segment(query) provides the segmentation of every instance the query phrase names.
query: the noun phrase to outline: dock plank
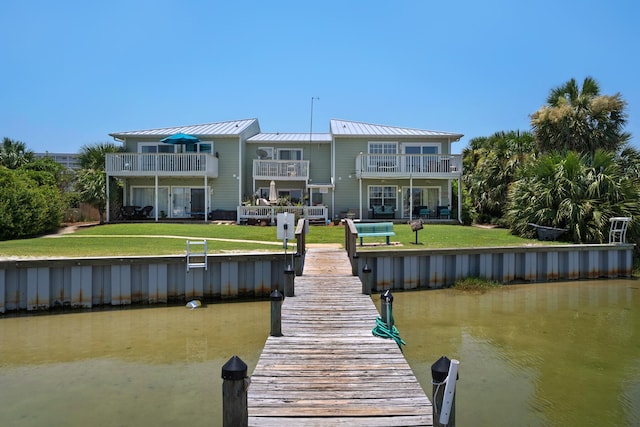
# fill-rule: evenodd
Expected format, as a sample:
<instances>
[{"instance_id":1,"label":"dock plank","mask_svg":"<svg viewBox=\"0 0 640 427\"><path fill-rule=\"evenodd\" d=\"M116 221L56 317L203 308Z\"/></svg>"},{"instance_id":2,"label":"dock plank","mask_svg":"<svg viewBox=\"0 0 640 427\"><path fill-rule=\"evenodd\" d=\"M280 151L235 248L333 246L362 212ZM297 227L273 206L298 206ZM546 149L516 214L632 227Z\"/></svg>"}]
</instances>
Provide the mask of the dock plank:
<instances>
[{"instance_id":1,"label":"dock plank","mask_svg":"<svg viewBox=\"0 0 640 427\"><path fill-rule=\"evenodd\" d=\"M295 278L295 296L286 298L282 307L282 337L269 337L253 373L248 391L249 426L286 426L293 425L318 426L339 425L362 426L433 426L431 404L395 341L374 337L371 331L375 325L378 312L370 297L361 294L361 281L351 274L351 267L346 253L341 250L310 247L306 255L304 274Z\"/></svg>"}]
</instances>

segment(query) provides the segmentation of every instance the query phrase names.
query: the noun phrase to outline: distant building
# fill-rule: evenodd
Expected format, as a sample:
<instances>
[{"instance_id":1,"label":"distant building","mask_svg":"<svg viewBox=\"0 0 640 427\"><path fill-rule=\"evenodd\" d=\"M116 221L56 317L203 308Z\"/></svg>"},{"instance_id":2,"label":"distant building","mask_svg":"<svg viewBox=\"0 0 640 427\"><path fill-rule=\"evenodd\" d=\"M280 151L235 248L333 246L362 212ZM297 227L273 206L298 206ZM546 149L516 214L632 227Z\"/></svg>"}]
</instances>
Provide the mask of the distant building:
<instances>
[{"instance_id":1,"label":"distant building","mask_svg":"<svg viewBox=\"0 0 640 427\"><path fill-rule=\"evenodd\" d=\"M64 153L52 153L46 152L44 153L34 153L35 157L38 159L47 157L50 158L68 169L74 170L78 170L81 168L78 154Z\"/></svg>"}]
</instances>

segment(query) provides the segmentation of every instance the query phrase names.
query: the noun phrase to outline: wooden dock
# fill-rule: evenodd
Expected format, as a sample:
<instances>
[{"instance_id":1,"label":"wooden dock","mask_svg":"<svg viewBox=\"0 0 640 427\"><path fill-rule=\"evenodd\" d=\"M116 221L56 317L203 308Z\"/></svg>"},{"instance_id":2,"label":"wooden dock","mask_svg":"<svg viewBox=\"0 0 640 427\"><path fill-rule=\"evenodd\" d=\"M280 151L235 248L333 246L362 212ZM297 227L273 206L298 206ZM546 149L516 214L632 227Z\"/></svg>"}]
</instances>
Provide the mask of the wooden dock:
<instances>
[{"instance_id":1,"label":"wooden dock","mask_svg":"<svg viewBox=\"0 0 640 427\"><path fill-rule=\"evenodd\" d=\"M304 275L295 278L295 297L285 298L282 308L282 337L269 337L251 378L251 384L248 390L249 426L323 426L334 425L367 426L432 426L432 406L395 341L372 336L378 312L370 297L361 294L361 281L351 274L351 267L345 251L341 249L310 247L306 255Z\"/></svg>"}]
</instances>

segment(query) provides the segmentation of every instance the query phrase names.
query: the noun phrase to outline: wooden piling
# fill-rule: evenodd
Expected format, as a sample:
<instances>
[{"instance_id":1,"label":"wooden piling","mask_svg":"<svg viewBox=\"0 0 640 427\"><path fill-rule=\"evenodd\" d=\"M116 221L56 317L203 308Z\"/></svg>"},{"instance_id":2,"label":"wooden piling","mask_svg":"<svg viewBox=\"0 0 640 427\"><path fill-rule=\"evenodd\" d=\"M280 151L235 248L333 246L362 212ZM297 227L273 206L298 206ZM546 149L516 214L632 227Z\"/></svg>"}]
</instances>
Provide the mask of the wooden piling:
<instances>
[{"instance_id":1,"label":"wooden piling","mask_svg":"<svg viewBox=\"0 0 640 427\"><path fill-rule=\"evenodd\" d=\"M248 426L248 415L247 392L248 385L247 370L247 366L239 357L234 355L222 368L223 388L222 387L223 401L223 427L244 427Z\"/></svg>"},{"instance_id":2,"label":"wooden piling","mask_svg":"<svg viewBox=\"0 0 640 427\"><path fill-rule=\"evenodd\" d=\"M293 297L295 293L295 272L293 268L289 264L284 271L284 297Z\"/></svg>"},{"instance_id":3,"label":"wooden piling","mask_svg":"<svg viewBox=\"0 0 640 427\"><path fill-rule=\"evenodd\" d=\"M357 252L354 252L351 258L352 275L355 276L359 275L358 274L358 264L359 254L358 256Z\"/></svg>"},{"instance_id":4,"label":"wooden piling","mask_svg":"<svg viewBox=\"0 0 640 427\"><path fill-rule=\"evenodd\" d=\"M282 336L281 327L281 308L284 297L277 289L272 292L270 296L271 304L271 328L270 335L278 337Z\"/></svg>"},{"instance_id":5,"label":"wooden piling","mask_svg":"<svg viewBox=\"0 0 640 427\"><path fill-rule=\"evenodd\" d=\"M365 263L364 267L362 269L362 293L365 295L371 295L372 289L372 271L370 267Z\"/></svg>"},{"instance_id":6,"label":"wooden piling","mask_svg":"<svg viewBox=\"0 0 640 427\"><path fill-rule=\"evenodd\" d=\"M455 427L455 395L451 397L452 401L448 416L448 424L441 424L440 419L445 398L446 380L448 376L451 364L451 360L444 355L431 366L432 374L432 379L433 425L435 427ZM457 381L458 375L456 374L454 381Z\"/></svg>"}]
</instances>

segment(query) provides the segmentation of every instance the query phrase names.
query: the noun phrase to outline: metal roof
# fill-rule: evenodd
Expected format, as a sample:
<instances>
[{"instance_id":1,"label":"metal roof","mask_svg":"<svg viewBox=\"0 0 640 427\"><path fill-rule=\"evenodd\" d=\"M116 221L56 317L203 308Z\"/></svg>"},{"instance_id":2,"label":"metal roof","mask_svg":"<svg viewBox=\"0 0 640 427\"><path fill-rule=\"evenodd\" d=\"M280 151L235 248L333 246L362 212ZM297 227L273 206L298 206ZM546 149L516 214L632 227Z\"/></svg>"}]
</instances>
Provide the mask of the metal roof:
<instances>
[{"instance_id":1,"label":"metal roof","mask_svg":"<svg viewBox=\"0 0 640 427\"><path fill-rule=\"evenodd\" d=\"M312 142L321 143L325 142L327 143L331 142L332 138L331 134L327 133L311 133L313 134L305 133L260 133L247 139L247 143L278 142Z\"/></svg>"},{"instance_id":2,"label":"metal roof","mask_svg":"<svg viewBox=\"0 0 640 427\"><path fill-rule=\"evenodd\" d=\"M330 124L331 134L338 136L380 136L384 137L391 136L404 136L441 137L450 138L453 140L457 140L461 138L463 134L448 132L425 130L373 124L358 122L335 119L331 119Z\"/></svg>"},{"instance_id":3,"label":"metal roof","mask_svg":"<svg viewBox=\"0 0 640 427\"><path fill-rule=\"evenodd\" d=\"M257 119L247 119L243 120L238 120L222 122L183 126L142 130L120 132L110 133L109 135L115 138L122 139L129 137L164 137L173 135L177 133L183 133L196 136L228 136L239 135L248 127L254 123L257 123Z\"/></svg>"}]
</instances>

